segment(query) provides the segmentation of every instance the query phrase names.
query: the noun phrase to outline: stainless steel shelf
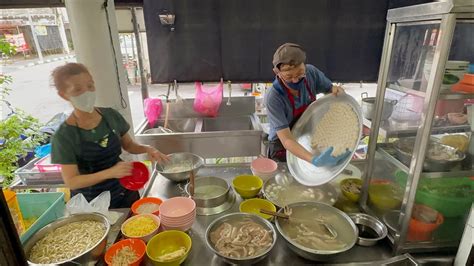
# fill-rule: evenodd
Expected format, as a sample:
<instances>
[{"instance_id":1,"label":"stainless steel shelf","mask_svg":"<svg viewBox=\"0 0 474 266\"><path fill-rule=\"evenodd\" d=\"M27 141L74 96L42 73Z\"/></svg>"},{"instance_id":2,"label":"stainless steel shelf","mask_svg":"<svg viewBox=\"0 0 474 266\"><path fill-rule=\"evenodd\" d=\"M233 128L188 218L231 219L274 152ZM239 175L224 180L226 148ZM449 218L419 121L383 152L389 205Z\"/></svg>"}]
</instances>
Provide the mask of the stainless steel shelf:
<instances>
[{"instance_id":1,"label":"stainless steel shelf","mask_svg":"<svg viewBox=\"0 0 474 266\"><path fill-rule=\"evenodd\" d=\"M421 175L422 178L438 178L461 177L468 177L474 175L474 170L458 170L460 171L438 172L423 172ZM408 173L409 169L406 165L401 162L387 151L390 149L387 144L378 144L377 151L382 157L406 173Z\"/></svg>"},{"instance_id":2,"label":"stainless steel shelf","mask_svg":"<svg viewBox=\"0 0 474 266\"><path fill-rule=\"evenodd\" d=\"M407 126L406 128L398 129L394 129L390 128L390 123L387 121L383 121L379 131L379 135L385 138L395 137L412 136L416 135L419 125ZM469 123L464 125L452 125L441 127L433 127L431 133L432 134L455 133L459 133L470 132L470 127ZM371 129L372 123L369 119L363 118L363 125Z\"/></svg>"}]
</instances>

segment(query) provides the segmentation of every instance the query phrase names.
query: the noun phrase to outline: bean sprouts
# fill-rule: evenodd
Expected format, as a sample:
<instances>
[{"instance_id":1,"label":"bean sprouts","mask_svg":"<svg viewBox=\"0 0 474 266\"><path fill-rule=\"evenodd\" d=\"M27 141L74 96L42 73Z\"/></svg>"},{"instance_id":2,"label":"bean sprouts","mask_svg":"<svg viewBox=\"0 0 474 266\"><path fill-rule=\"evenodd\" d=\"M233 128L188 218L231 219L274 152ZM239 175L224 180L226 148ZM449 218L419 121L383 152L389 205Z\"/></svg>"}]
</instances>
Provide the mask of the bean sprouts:
<instances>
[{"instance_id":1,"label":"bean sprouts","mask_svg":"<svg viewBox=\"0 0 474 266\"><path fill-rule=\"evenodd\" d=\"M130 247L129 246L125 246L119 250L117 250L115 254L112 258L112 266L127 266L134 262L138 259L138 257L134 250Z\"/></svg>"}]
</instances>

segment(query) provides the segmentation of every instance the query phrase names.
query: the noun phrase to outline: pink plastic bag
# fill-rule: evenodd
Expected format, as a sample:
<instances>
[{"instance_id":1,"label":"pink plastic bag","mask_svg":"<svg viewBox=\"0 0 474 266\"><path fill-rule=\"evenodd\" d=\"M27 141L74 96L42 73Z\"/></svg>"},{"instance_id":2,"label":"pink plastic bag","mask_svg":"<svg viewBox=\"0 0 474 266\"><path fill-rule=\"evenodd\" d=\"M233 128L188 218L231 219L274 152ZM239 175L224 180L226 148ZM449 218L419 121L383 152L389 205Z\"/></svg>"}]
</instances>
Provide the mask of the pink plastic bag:
<instances>
[{"instance_id":1,"label":"pink plastic bag","mask_svg":"<svg viewBox=\"0 0 474 266\"><path fill-rule=\"evenodd\" d=\"M222 101L223 89L223 81L221 80L220 84L214 87L203 88L202 83L198 82L195 83L196 91L194 103L194 110L199 113L206 116L215 117L218 115L218 111L220 107Z\"/></svg>"},{"instance_id":2,"label":"pink plastic bag","mask_svg":"<svg viewBox=\"0 0 474 266\"><path fill-rule=\"evenodd\" d=\"M144 109L145 115L151 128L153 128L154 127L156 122L160 116L162 109L162 103L161 99L157 98L148 98L144 100Z\"/></svg>"}]
</instances>

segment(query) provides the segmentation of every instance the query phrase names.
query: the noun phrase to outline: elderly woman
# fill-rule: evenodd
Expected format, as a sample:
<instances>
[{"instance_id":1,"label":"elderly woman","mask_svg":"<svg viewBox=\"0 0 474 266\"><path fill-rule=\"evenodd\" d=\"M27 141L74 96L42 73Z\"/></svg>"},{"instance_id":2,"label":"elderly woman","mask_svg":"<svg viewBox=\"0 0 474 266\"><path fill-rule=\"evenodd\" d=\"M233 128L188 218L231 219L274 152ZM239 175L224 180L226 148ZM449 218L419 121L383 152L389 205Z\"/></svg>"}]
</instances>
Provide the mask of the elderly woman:
<instances>
[{"instance_id":1,"label":"elderly woman","mask_svg":"<svg viewBox=\"0 0 474 266\"><path fill-rule=\"evenodd\" d=\"M131 174L132 164L128 162L122 162L120 158L122 148L132 154L139 154L146 153L152 161L166 160L167 156L150 146L142 145L135 142L128 133L130 126L122 116L115 110L111 108L101 108L95 107L95 87L93 77L84 65L76 63L69 63L55 69L52 74L54 84L60 97L71 103L74 109L71 114L55 133L52 139L52 163L62 165L62 175L64 182L71 190L72 195L82 193L87 200L91 200L104 191L110 191L111 195L110 208L119 208L130 207L133 202L140 198L137 191L130 191L121 186L117 179Z\"/></svg>"},{"instance_id":2,"label":"elderly woman","mask_svg":"<svg viewBox=\"0 0 474 266\"><path fill-rule=\"evenodd\" d=\"M309 105L316 100L316 95L320 93L332 93L335 95L345 92L341 87L333 85L331 81L318 69L314 66L309 64L305 64L306 59L306 55L302 47L296 44L290 43L285 43L278 48L274 54L273 59L273 70L276 75L272 87L266 95L265 101L268 112L268 117L270 125L268 157L277 161L286 162L286 149L296 156L317 166L331 166L346 158L350 155L350 151L336 157L330 155L334 149L331 147L324 151L319 155L314 155L299 144L295 139L290 131Z\"/></svg>"}]
</instances>

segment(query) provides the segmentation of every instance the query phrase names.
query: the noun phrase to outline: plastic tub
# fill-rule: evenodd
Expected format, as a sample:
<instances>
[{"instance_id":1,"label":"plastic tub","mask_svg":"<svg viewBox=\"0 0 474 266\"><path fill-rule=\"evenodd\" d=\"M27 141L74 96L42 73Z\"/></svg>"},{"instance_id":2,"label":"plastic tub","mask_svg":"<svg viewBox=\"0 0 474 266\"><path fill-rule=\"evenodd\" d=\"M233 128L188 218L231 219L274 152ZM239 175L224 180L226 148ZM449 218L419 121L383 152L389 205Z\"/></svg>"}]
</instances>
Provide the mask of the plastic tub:
<instances>
[{"instance_id":1,"label":"plastic tub","mask_svg":"<svg viewBox=\"0 0 474 266\"><path fill-rule=\"evenodd\" d=\"M436 221L432 223L421 221L412 217L410 221L407 238L408 241L427 241L431 240L433 232L444 222L444 218L439 212L435 211L436 215ZM414 208L418 208L423 212L433 212L433 209L427 206L421 205L415 205Z\"/></svg>"},{"instance_id":2,"label":"plastic tub","mask_svg":"<svg viewBox=\"0 0 474 266\"><path fill-rule=\"evenodd\" d=\"M21 242L24 243L35 233L40 229L59 218L64 216L65 205L64 198L64 193L60 192L47 192L43 193L18 193L17 196L19 205L23 216L23 220L26 221L37 218L34 222L20 237Z\"/></svg>"},{"instance_id":3,"label":"plastic tub","mask_svg":"<svg viewBox=\"0 0 474 266\"><path fill-rule=\"evenodd\" d=\"M450 196L442 193L441 189L445 191L458 188L461 186L473 190L474 188L474 181L468 178L442 178L438 179L424 179L420 180L415 199L416 203L428 206L440 212L445 217L457 217L465 215L469 210L474 199L474 194L469 194L465 197L461 196ZM397 182L401 187L405 187L407 177L405 173L400 171L395 174Z\"/></svg>"},{"instance_id":4,"label":"plastic tub","mask_svg":"<svg viewBox=\"0 0 474 266\"><path fill-rule=\"evenodd\" d=\"M133 216L128 219L122 224L121 228L121 232L126 238L135 239L140 239L144 241L144 242L148 242L152 237L158 233L161 222L159 218L156 216L152 214L140 214ZM127 225L137 219L141 218L143 217L148 217L152 219L156 227L156 228L152 230L146 234L140 236L128 235L125 233L125 229Z\"/></svg>"}]
</instances>

